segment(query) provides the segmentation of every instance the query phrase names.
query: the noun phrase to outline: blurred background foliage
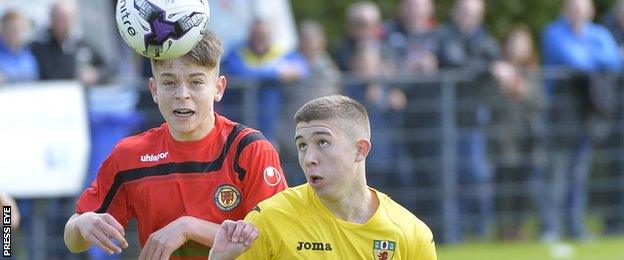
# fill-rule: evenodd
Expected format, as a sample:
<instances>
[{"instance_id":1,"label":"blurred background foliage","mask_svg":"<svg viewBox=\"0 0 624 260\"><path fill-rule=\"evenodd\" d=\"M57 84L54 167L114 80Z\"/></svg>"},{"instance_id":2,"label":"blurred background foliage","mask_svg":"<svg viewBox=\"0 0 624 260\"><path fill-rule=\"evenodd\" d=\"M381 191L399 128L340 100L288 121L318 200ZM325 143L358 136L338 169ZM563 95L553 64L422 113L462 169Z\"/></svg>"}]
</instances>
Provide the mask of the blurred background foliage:
<instances>
[{"instance_id":1,"label":"blurred background foliage","mask_svg":"<svg viewBox=\"0 0 624 260\"><path fill-rule=\"evenodd\" d=\"M520 23L528 24L533 33L534 39L540 39L540 33L544 25L558 17L563 0L486 0L486 28L500 40L505 35L506 31L514 25ZM311 0L291 0L297 23L305 19L314 19L324 25L328 38L330 50L338 45L344 33L345 17L345 11L349 4L357 1L353 0L318 1ZM454 0L434 0L436 7L436 15L440 25L448 19L448 14ZM398 0L371 0L380 7L384 20L394 17ZM599 21L604 14L608 12L615 0L593 0L596 10L595 20Z\"/></svg>"}]
</instances>

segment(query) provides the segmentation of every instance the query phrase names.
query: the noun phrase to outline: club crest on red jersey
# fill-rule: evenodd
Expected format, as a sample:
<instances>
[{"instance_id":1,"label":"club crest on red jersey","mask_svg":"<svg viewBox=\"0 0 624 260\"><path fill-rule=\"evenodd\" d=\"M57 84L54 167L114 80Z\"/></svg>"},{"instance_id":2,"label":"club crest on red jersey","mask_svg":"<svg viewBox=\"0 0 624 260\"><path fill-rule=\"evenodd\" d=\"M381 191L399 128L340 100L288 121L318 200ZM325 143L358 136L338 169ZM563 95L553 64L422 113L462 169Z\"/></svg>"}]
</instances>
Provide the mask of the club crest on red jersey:
<instances>
[{"instance_id":1,"label":"club crest on red jersey","mask_svg":"<svg viewBox=\"0 0 624 260\"><path fill-rule=\"evenodd\" d=\"M217 207L221 210L227 212L232 210L239 205L241 199L241 194L239 190L235 187L231 185L227 184L223 184L216 189L214 196L214 200Z\"/></svg>"},{"instance_id":2,"label":"club crest on red jersey","mask_svg":"<svg viewBox=\"0 0 624 260\"><path fill-rule=\"evenodd\" d=\"M395 252L396 247L396 243L394 241L382 240L374 240L373 245L373 247L374 259L383 260L391 260Z\"/></svg>"},{"instance_id":3,"label":"club crest on red jersey","mask_svg":"<svg viewBox=\"0 0 624 260\"><path fill-rule=\"evenodd\" d=\"M266 183L266 184L270 186L274 186L278 185L281 181L281 175L279 171L275 168L271 166L269 166L265 168L263 176Z\"/></svg>"}]
</instances>

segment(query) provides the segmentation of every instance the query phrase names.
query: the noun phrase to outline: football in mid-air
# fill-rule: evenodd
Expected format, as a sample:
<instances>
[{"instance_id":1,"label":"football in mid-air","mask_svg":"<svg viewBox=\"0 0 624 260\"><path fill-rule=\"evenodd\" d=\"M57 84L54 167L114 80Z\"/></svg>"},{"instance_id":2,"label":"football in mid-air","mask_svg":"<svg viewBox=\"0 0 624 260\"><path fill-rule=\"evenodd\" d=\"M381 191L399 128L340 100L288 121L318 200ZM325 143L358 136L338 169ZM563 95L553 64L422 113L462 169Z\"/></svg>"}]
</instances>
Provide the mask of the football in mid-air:
<instances>
[{"instance_id":1,"label":"football in mid-air","mask_svg":"<svg viewBox=\"0 0 624 260\"><path fill-rule=\"evenodd\" d=\"M117 27L124 41L134 50L145 57L155 59L168 59L180 57L187 53L200 41L207 30L210 13L208 0L117 0L116 9L116 17Z\"/></svg>"}]
</instances>

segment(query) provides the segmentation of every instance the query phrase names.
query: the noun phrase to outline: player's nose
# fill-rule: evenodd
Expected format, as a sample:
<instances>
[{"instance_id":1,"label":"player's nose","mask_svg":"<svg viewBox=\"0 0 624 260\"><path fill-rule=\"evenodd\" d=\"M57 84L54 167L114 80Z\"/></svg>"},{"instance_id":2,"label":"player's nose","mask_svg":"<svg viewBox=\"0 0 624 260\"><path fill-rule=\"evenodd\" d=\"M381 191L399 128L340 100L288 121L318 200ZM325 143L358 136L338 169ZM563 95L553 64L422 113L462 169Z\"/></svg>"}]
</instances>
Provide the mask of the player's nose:
<instances>
[{"instance_id":1,"label":"player's nose","mask_svg":"<svg viewBox=\"0 0 624 260\"><path fill-rule=\"evenodd\" d=\"M306 165L317 165L318 163L318 155L317 151L313 148L308 148L306 151L306 153L304 155L303 161L305 164Z\"/></svg>"},{"instance_id":2,"label":"player's nose","mask_svg":"<svg viewBox=\"0 0 624 260\"><path fill-rule=\"evenodd\" d=\"M175 92L175 97L179 99L186 99L190 97L190 90L187 83L183 82L181 82L178 86Z\"/></svg>"}]
</instances>

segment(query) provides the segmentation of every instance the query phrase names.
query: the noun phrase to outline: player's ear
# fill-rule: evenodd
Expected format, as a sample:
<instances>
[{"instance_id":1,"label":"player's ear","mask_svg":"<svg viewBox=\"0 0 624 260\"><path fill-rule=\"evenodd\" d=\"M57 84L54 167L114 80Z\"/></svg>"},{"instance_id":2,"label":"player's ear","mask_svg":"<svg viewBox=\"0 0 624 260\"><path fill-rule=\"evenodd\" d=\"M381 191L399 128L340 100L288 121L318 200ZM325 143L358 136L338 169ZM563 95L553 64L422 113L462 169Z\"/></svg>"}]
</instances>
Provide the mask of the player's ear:
<instances>
[{"instance_id":1,"label":"player's ear","mask_svg":"<svg viewBox=\"0 0 624 260\"><path fill-rule=\"evenodd\" d=\"M364 160L370 152L372 145L369 139L363 138L356 140L356 146L357 150L356 157L356 162L359 162Z\"/></svg>"},{"instance_id":2,"label":"player's ear","mask_svg":"<svg viewBox=\"0 0 624 260\"><path fill-rule=\"evenodd\" d=\"M150 92L154 102L157 104L158 102L158 96L156 83L154 78L150 78L148 84Z\"/></svg>"},{"instance_id":3,"label":"player's ear","mask_svg":"<svg viewBox=\"0 0 624 260\"><path fill-rule=\"evenodd\" d=\"M217 77L215 86L216 90L215 96L214 99L217 102L219 102L222 98L224 94L226 88L227 82L226 77L222 75L221 75Z\"/></svg>"}]
</instances>

